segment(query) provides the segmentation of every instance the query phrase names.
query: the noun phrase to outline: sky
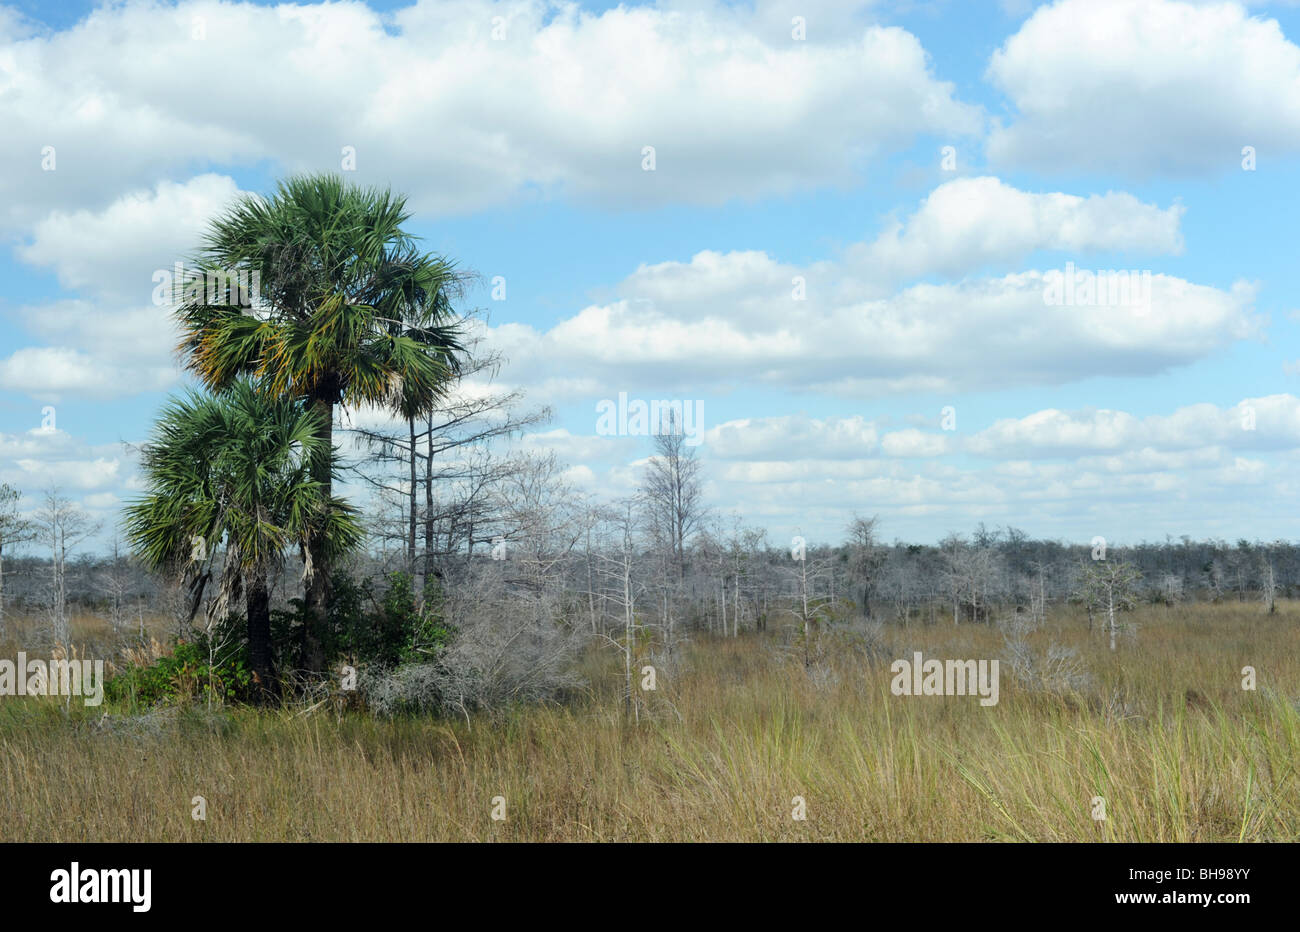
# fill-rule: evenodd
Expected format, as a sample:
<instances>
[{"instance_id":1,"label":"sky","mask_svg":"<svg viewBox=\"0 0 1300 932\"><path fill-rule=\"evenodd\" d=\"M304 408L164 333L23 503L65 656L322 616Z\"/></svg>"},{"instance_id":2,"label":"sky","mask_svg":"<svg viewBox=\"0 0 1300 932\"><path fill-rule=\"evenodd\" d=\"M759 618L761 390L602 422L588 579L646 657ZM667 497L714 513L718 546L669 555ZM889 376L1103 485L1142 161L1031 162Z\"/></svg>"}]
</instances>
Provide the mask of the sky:
<instances>
[{"instance_id":1,"label":"sky","mask_svg":"<svg viewBox=\"0 0 1300 932\"><path fill-rule=\"evenodd\" d=\"M1059 540L1296 539L1300 440L1300 305L1293 225L1300 206L1300 12L1294 4L1102 0L1031 2L671 2L621 5L453 0L413 3L17 2L0 3L0 479L23 491L27 510L51 483L103 521L105 547L123 504L142 492L135 456L166 396L193 383L176 357L171 309L154 301L155 274L192 255L209 220L242 192L267 193L287 173L325 170L406 193L422 244L479 276L464 305L480 312L483 342L506 359L491 388L525 391L525 407L551 405L555 417L518 441L567 463L566 479L599 499L630 495L653 448L645 435L610 435L598 413L617 399L678 401L700 415L692 441L716 515L766 528L773 539L841 540L853 514L878 515L882 537L929 543L985 522Z\"/></svg>"}]
</instances>

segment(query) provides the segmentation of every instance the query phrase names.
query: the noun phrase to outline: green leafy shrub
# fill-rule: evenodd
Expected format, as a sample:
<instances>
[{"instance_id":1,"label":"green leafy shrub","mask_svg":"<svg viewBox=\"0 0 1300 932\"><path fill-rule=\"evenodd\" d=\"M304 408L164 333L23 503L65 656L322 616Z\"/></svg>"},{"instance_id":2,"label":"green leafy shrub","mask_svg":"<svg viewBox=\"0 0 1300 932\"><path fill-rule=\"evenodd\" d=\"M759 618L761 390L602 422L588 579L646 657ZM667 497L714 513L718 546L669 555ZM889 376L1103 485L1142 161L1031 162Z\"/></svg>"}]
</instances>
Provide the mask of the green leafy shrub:
<instances>
[{"instance_id":1,"label":"green leafy shrub","mask_svg":"<svg viewBox=\"0 0 1300 932\"><path fill-rule=\"evenodd\" d=\"M355 580L344 572L332 575L327 625L323 629L325 655L332 658L346 657L355 662L390 667L411 659L427 659L448 643L450 631L437 612L428 608L441 603L436 584L426 588L426 609L423 614L417 609L413 581L409 574L398 572L388 574L386 590L379 594L372 579ZM277 662L282 666L297 667L304 623L305 605L301 599L292 599L288 610L272 611L272 638L277 650Z\"/></svg>"},{"instance_id":2,"label":"green leafy shrub","mask_svg":"<svg viewBox=\"0 0 1300 932\"><path fill-rule=\"evenodd\" d=\"M141 706L151 706L163 703L186 703L196 700L214 699L225 702L245 702L252 698L252 676L245 644L219 651L216 662L210 662L207 636L201 635L192 641L177 640L171 653L146 666L130 666L107 681L104 692L110 701Z\"/></svg>"}]
</instances>

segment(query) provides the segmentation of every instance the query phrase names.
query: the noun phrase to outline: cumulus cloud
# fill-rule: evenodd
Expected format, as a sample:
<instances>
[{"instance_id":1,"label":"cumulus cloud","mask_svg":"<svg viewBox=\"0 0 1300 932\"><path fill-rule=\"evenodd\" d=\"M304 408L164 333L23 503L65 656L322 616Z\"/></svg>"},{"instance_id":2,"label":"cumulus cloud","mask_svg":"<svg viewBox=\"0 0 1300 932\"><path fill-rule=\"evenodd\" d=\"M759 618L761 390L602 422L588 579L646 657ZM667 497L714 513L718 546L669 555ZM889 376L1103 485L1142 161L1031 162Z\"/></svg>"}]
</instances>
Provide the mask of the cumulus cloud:
<instances>
[{"instance_id":1,"label":"cumulus cloud","mask_svg":"<svg viewBox=\"0 0 1300 932\"><path fill-rule=\"evenodd\" d=\"M848 298L842 270L823 268L808 273L805 300L793 299L788 268L762 253L707 253L686 262L644 266L620 286L618 300L585 308L546 331L518 324L493 330L491 343L510 359L512 376L558 394L563 386L547 381L549 371L580 371L606 395L616 389L644 386L688 394L746 383L859 398L907 392L953 392L1032 385L1055 385L1096 375L1151 375L1198 360L1233 342L1260 334L1262 322L1253 309L1254 287L1241 282L1227 291L1160 274L1150 276L1150 303L1051 306L1052 269L941 284L917 284L880 300Z\"/></svg>"},{"instance_id":2,"label":"cumulus cloud","mask_svg":"<svg viewBox=\"0 0 1300 932\"><path fill-rule=\"evenodd\" d=\"M89 396L101 399L137 394L141 392L163 390L175 382L177 375L175 368L167 366L122 366L67 347L31 347L20 349L0 360L0 389L21 392L37 399L58 402L71 395Z\"/></svg>"},{"instance_id":3,"label":"cumulus cloud","mask_svg":"<svg viewBox=\"0 0 1300 932\"><path fill-rule=\"evenodd\" d=\"M30 239L16 249L17 256L29 265L53 269L61 285L84 296L19 307L14 317L31 336L52 345L23 347L0 359L0 387L44 399L56 400L72 395L108 398L164 389L174 385L179 375L173 355L179 336L168 305L153 302L155 290L167 290L156 276L160 271L172 275L176 261L184 262L198 245L203 226L240 192L231 178L208 174L177 184L165 181L121 196L100 210L55 211L36 224Z\"/></svg>"},{"instance_id":4,"label":"cumulus cloud","mask_svg":"<svg viewBox=\"0 0 1300 932\"><path fill-rule=\"evenodd\" d=\"M574 434L563 427L550 430L526 433L521 438L521 447L525 450L542 454L553 453L562 461L591 463L610 460L621 456L625 457L644 443L644 438ZM591 421L595 425L594 413Z\"/></svg>"},{"instance_id":5,"label":"cumulus cloud","mask_svg":"<svg viewBox=\"0 0 1300 932\"><path fill-rule=\"evenodd\" d=\"M756 459L775 458L796 459L811 457L822 459L855 458L870 455L879 449L878 433L874 425L860 417L817 419L802 414L796 415L727 421L706 431L704 442L711 456L722 459Z\"/></svg>"},{"instance_id":6,"label":"cumulus cloud","mask_svg":"<svg viewBox=\"0 0 1300 932\"><path fill-rule=\"evenodd\" d=\"M354 148L358 179L383 179L410 193L418 211L461 212L540 194L563 193L601 204L713 203L853 181L872 156L909 145L918 134L964 135L981 130L981 111L956 99L953 86L936 75L917 37L900 28L868 24L827 2L808 5L809 41L791 39L788 12L769 3L750 13L718 4L615 7L598 13L544 0L428 0L386 15L355 2L296 5L130 0L96 9L70 30L11 36L0 62L0 86L8 102L0 158L19 169L0 176L0 223L24 225L54 209L103 208L107 198L193 166L274 163L282 170L339 169L344 146ZM53 146L57 170L43 172L39 152ZM656 147L655 171L642 171L644 146ZM267 61L276 62L273 84L268 86Z\"/></svg>"},{"instance_id":7,"label":"cumulus cloud","mask_svg":"<svg viewBox=\"0 0 1300 932\"><path fill-rule=\"evenodd\" d=\"M849 249L850 261L868 273L885 271L898 282L934 274L956 277L994 263L1017 262L1037 250L1063 251L1079 254L1114 250L1178 255L1184 246L1179 224L1184 210L1179 204L1162 209L1120 191L1086 197L1061 193L1032 193L1016 189L993 177L955 179L936 188L906 221L895 220L875 241Z\"/></svg>"},{"instance_id":8,"label":"cumulus cloud","mask_svg":"<svg viewBox=\"0 0 1300 932\"><path fill-rule=\"evenodd\" d=\"M36 426L26 432L15 434L0 433L0 481L19 488L42 489L53 485L70 494L92 492L101 495L91 507L108 507L103 496L115 489L120 489L134 470L133 459L125 448L118 444L92 445L62 430Z\"/></svg>"},{"instance_id":9,"label":"cumulus cloud","mask_svg":"<svg viewBox=\"0 0 1300 932\"><path fill-rule=\"evenodd\" d=\"M1276 20L1253 16L1237 3L1194 4L1172 0L1063 0L1041 6L992 56L986 77L1007 95L1017 112L1008 124L993 127L986 149L993 164L1025 166L1048 171L1120 171L1145 177L1159 171L1239 171L1243 147L1252 146L1263 160L1300 154L1300 49L1285 37Z\"/></svg>"},{"instance_id":10,"label":"cumulus cloud","mask_svg":"<svg viewBox=\"0 0 1300 932\"><path fill-rule=\"evenodd\" d=\"M1109 451L1134 453L1125 462L1142 461L1143 456L1155 455L1150 451L1202 451L1217 448L1241 450L1292 449L1300 446L1300 399L1286 393L1244 400L1228 408L1205 403L1184 406L1167 415L1135 416L1124 411L1100 410L1067 412L1055 409L1042 410L1020 418L1002 419L966 440L963 448L973 453L1003 458L1016 458L1030 455L1072 457ZM1186 458L1167 460L1171 469L1190 464Z\"/></svg>"},{"instance_id":11,"label":"cumulus cloud","mask_svg":"<svg viewBox=\"0 0 1300 932\"><path fill-rule=\"evenodd\" d=\"M949 439L942 434L921 431L915 428L909 428L904 430L889 432L882 437L882 449L887 455L897 457L930 457L942 455L949 450Z\"/></svg>"},{"instance_id":12,"label":"cumulus cloud","mask_svg":"<svg viewBox=\"0 0 1300 932\"><path fill-rule=\"evenodd\" d=\"M148 302L156 286L155 272L172 270L175 262L186 260L199 245L200 237L207 224L237 197L240 189L230 177L206 173L180 184L162 180L153 187L126 193L101 210L54 211L36 223L30 241L18 248L17 255L31 266L53 268L62 287L90 293L104 300Z\"/></svg>"}]
</instances>

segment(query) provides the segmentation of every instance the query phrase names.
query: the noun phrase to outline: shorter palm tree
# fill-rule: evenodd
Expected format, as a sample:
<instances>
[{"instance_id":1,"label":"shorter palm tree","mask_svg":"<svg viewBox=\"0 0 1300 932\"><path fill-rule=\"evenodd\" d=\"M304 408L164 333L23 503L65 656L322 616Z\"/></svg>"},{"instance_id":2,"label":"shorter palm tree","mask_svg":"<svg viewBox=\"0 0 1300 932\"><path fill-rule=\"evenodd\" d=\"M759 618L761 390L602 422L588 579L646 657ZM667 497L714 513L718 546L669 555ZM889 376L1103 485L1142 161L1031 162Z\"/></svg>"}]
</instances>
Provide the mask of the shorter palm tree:
<instances>
[{"instance_id":1,"label":"shorter palm tree","mask_svg":"<svg viewBox=\"0 0 1300 932\"><path fill-rule=\"evenodd\" d=\"M153 438L142 449L142 466L148 493L125 509L126 534L136 554L151 568L186 572L201 571L206 558L225 545L225 570L217 602L220 607L243 592L246 602L250 664L264 696L272 692L276 680L271 643L268 574L293 546L305 552L308 541L319 535L335 557L356 546L363 534L354 508L333 497L313 473L313 466L326 458L335 470L336 453L320 431L320 413L295 400L268 396L241 379L216 396L194 393L170 400L157 422Z\"/></svg>"}]
</instances>

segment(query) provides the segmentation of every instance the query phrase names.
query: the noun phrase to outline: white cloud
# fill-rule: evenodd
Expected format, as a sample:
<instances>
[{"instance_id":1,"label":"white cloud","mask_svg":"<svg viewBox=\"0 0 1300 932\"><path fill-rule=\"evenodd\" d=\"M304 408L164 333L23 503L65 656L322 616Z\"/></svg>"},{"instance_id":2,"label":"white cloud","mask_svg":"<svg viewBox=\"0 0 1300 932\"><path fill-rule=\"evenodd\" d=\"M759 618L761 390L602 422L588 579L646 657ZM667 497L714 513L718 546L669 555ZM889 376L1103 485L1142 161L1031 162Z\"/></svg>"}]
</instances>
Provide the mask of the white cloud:
<instances>
[{"instance_id":1,"label":"white cloud","mask_svg":"<svg viewBox=\"0 0 1300 932\"><path fill-rule=\"evenodd\" d=\"M181 185L163 181L151 189L127 193L100 210L55 211L36 224L31 240L17 249L18 256L30 265L53 269L63 287L83 292L82 297L20 307L14 316L33 337L55 345L22 347L0 361L0 387L39 398L56 400L69 396L117 397L164 389L176 383L179 374L173 357L179 335L169 306L153 303L156 271L172 272L175 261L185 261L198 246L203 226L239 193L231 178L203 174Z\"/></svg>"},{"instance_id":2,"label":"white cloud","mask_svg":"<svg viewBox=\"0 0 1300 932\"><path fill-rule=\"evenodd\" d=\"M21 489L43 489L53 485L68 493L95 491L106 495L110 490L119 489L133 472L133 459L120 444L90 445L80 438L60 429L35 427L21 434L0 434L0 480Z\"/></svg>"},{"instance_id":3,"label":"white cloud","mask_svg":"<svg viewBox=\"0 0 1300 932\"><path fill-rule=\"evenodd\" d=\"M876 427L860 417L816 419L801 414L786 416L728 421L706 431L704 441L711 457L726 459L754 459L777 458L793 460L805 457L825 460L842 458L851 459L868 456L877 452L879 445Z\"/></svg>"},{"instance_id":4,"label":"white cloud","mask_svg":"<svg viewBox=\"0 0 1300 932\"><path fill-rule=\"evenodd\" d=\"M887 455L895 457L934 457L948 452L949 446L948 438L944 435L931 432L924 432L915 428L910 428L888 433L882 437L882 449Z\"/></svg>"},{"instance_id":5,"label":"white cloud","mask_svg":"<svg viewBox=\"0 0 1300 932\"><path fill-rule=\"evenodd\" d=\"M91 494L84 496L82 500L83 505L88 509L103 510L113 509L120 505L122 500L115 494L111 492L104 492Z\"/></svg>"},{"instance_id":6,"label":"white cloud","mask_svg":"<svg viewBox=\"0 0 1300 932\"><path fill-rule=\"evenodd\" d=\"M391 181L422 212L467 211L546 191L609 204L713 203L852 181L872 155L909 145L917 134L969 135L981 130L980 112L954 98L953 86L935 76L919 40L903 29L851 23L843 11L810 17L810 41L791 40L788 12L766 3L756 15L719 6L623 6L597 13L539 0L422 2L386 17L357 2L269 7L245 3L182 2L174 6L140 1L98 8L69 30L11 40L0 58L0 89L8 100L0 159L18 169L0 176L0 223L26 225L53 208L102 208L111 197L198 164L227 165L273 161L283 170L340 169L342 147L355 147L358 179ZM56 171L42 171L39 154L47 144L56 150ZM657 148L656 171L642 171L642 147ZM495 15L505 19L504 39L491 38ZM196 17L206 37L192 38ZM785 29L772 28L785 12Z\"/></svg>"},{"instance_id":7,"label":"white cloud","mask_svg":"<svg viewBox=\"0 0 1300 932\"><path fill-rule=\"evenodd\" d=\"M898 282L938 273L952 278L994 263L1017 262L1038 249L1082 253L1115 250L1178 254L1184 247L1179 225L1184 209L1178 204L1162 210L1121 191L1083 197L1061 193L1029 193L1010 186L993 177L954 179L935 188L906 222L896 221L874 241L849 250L850 261L864 270L884 270Z\"/></svg>"},{"instance_id":8,"label":"white cloud","mask_svg":"<svg viewBox=\"0 0 1300 932\"><path fill-rule=\"evenodd\" d=\"M1151 276L1151 306L1049 306L1045 296L1050 280L1040 271L938 285L920 284L879 300L850 299L840 271L826 267L808 275L806 301L792 300L786 268L764 254L705 252L688 262L643 266L619 288L619 300L587 307L544 332L519 324L493 329L491 343L509 359L512 378L558 396L563 386L547 380L551 371L583 372L602 397L641 387L690 397L743 384L862 397L907 392L949 392L1064 383L1097 375L1152 375L1205 357L1231 343L1258 335L1262 324L1253 311L1254 288L1242 282L1226 291L1159 274Z\"/></svg>"},{"instance_id":9,"label":"white cloud","mask_svg":"<svg viewBox=\"0 0 1300 932\"><path fill-rule=\"evenodd\" d=\"M94 359L93 366L113 368L120 364L141 364L159 369L168 369L180 336L170 308L151 305L121 306L83 299L70 299L21 308L17 315L32 336L57 344L60 350L78 350ZM145 391L157 387L147 379L131 390Z\"/></svg>"},{"instance_id":10,"label":"white cloud","mask_svg":"<svg viewBox=\"0 0 1300 932\"><path fill-rule=\"evenodd\" d=\"M1026 166L1050 172L1115 170L1146 176L1159 171L1240 171L1243 146L1253 146L1264 161L1300 154L1300 49L1284 36L1276 20L1254 17L1235 3L1190 4L1171 0L1064 0L1040 7L992 56L986 76L1009 97L1018 113L1007 126L994 126L986 149L993 164Z\"/></svg>"},{"instance_id":11,"label":"white cloud","mask_svg":"<svg viewBox=\"0 0 1300 932\"><path fill-rule=\"evenodd\" d=\"M54 347L29 347L20 349L0 360L0 389L21 392L39 400L57 402L68 396L91 396L100 399L130 395L142 392L163 390L175 382L177 374L173 368L164 366L118 366L70 348Z\"/></svg>"},{"instance_id":12,"label":"white cloud","mask_svg":"<svg viewBox=\"0 0 1300 932\"><path fill-rule=\"evenodd\" d=\"M585 462L605 461L643 448L644 438L574 434L563 428L527 433L521 437L521 448L541 453L554 453L560 460L570 462L578 461ZM592 419L593 431L596 421L596 416L593 412Z\"/></svg>"},{"instance_id":13,"label":"white cloud","mask_svg":"<svg viewBox=\"0 0 1300 932\"><path fill-rule=\"evenodd\" d=\"M1020 418L1002 419L966 440L963 448L973 453L1000 458L1035 456L1075 457L1104 451L1129 452L1128 460L1088 461L1131 465L1150 462L1156 451L1198 451L1203 458L1208 450L1223 448L1237 450L1293 449L1300 446L1300 400L1288 393L1244 400L1228 409L1205 403L1183 406L1170 414L1140 418L1122 411L1106 410L1066 412L1050 408ZM1185 457L1166 461L1171 469L1188 466L1192 461ZM1219 462L1223 451L1212 458Z\"/></svg>"},{"instance_id":14,"label":"white cloud","mask_svg":"<svg viewBox=\"0 0 1300 932\"><path fill-rule=\"evenodd\" d=\"M62 287L94 294L101 298L146 303L155 289L154 274L160 270L170 272L177 261L185 261L196 250L206 225L241 193L232 178L206 173L181 184L162 180L153 189L128 192L101 210L54 211L35 224L31 242L16 250L19 257L33 266L53 268Z\"/></svg>"}]
</instances>

